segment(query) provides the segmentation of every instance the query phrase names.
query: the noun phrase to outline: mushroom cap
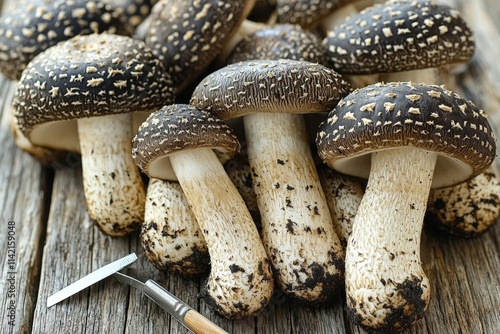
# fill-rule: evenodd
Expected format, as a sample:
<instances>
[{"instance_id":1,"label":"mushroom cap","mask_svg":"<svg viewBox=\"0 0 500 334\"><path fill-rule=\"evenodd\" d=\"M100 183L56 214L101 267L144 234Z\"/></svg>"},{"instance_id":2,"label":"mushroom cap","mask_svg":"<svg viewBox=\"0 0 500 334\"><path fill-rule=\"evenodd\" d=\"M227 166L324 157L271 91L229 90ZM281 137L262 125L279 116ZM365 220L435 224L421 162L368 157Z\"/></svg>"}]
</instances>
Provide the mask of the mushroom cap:
<instances>
[{"instance_id":1,"label":"mushroom cap","mask_svg":"<svg viewBox=\"0 0 500 334\"><path fill-rule=\"evenodd\" d=\"M229 1L210 0L200 1L188 1L160 0L153 8L148 20L149 28L143 40L157 53L167 70L172 76L176 86L180 91L201 74L221 51L226 41L237 29L248 13L247 2L243 0Z\"/></svg>"},{"instance_id":2,"label":"mushroom cap","mask_svg":"<svg viewBox=\"0 0 500 334\"><path fill-rule=\"evenodd\" d=\"M432 188L450 186L464 181L479 174L491 165L495 157L496 141L486 115L471 102L440 86L417 84L402 82L400 83L374 84L355 91L340 101L336 108L329 113L327 118L319 127L316 139L319 156L332 168L342 173L367 178L370 171L370 153L377 151L410 146L438 153Z\"/></svg>"},{"instance_id":3,"label":"mushroom cap","mask_svg":"<svg viewBox=\"0 0 500 334\"><path fill-rule=\"evenodd\" d=\"M419 1L409 0L394 0L383 4L370 7L351 17L334 29L328 32L324 42L327 56L333 68L342 74L365 74L395 72L434 67L452 63L470 61L476 48L472 32L457 10L428 0Z\"/></svg>"},{"instance_id":4,"label":"mushroom cap","mask_svg":"<svg viewBox=\"0 0 500 334\"><path fill-rule=\"evenodd\" d=\"M158 0L102 0L102 2L109 5L126 23L130 27L132 31L149 15L153 6Z\"/></svg>"},{"instance_id":5,"label":"mushroom cap","mask_svg":"<svg viewBox=\"0 0 500 334\"><path fill-rule=\"evenodd\" d=\"M298 24L303 27L308 28L312 26L322 18L328 15L338 8L356 0L281 0L277 0L276 10L277 12L277 20L281 23L287 23Z\"/></svg>"},{"instance_id":6,"label":"mushroom cap","mask_svg":"<svg viewBox=\"0 0 500 334\"><path fill-rule=\"evenodd\" d=\"M303 29L298 25L284 24L273 25L266 27L246 37L237 45L228 59L228 63L236 63L241 61L261 59L261 60L282 59L287 59L307 61L327 65L325 53L321 40L311 32Z\"/></svg>"},{"instance_id":7,"label":"mushroom cap","mask_svg":"<svg viewBox=\"0 0 500 334\"><path fill-rule=\"evenodd\" d=\"M208 112L200 110L191 105L179 104L165 106L159 110L151 114L146 121L142 124L133 140L133 146L132 155L137 165L150 177L165 180L177 180L169 161L169 155L176 152L199 148L212 148L222 164L239 152L240 144L230 128L222 121Z\"/></svg>"},{"instance_id":8,"label":"mushroom cap","mask_svg":"<svg viewBox=\"0 0 500 334\"><path fill-rule=\"evenodd\" d=\"M144 43L129 37L110 34L95 34L77 36L48 49L37 56L31 61L20 79L13 101L13 105L20 129L34 144L56 148L61 139L69 140L77 135L75 119L124 113L141 112L151 112L173 100L173 88L171 79L158 59Z\"/></svg>"},{"instance_id":9,"label":"mushroom cap","mask_svg":"<svg viewBox=\"0 0 500 334\"><path fill-rule=\"evenodd\" d=\"M18 80L22 72L31 59L39 53L60 42L69 39L73 36L104 32L124 34L128 32L117 14L111 8L100 1L66 0L26 0L14 7L0 18L0 71L13 80Z\"/></svg>"},{"instance_id":10,"label":"mushroom cap","mask_svg":"<svg viewBox=\"0 0 500 334\"><path fill-rule=\"evenodd\" d=\"M209 111L221 119L233 118L255 112L303 113L326 112L335 106L341 98L349 93L351 89L349 84L336 72L322 65L303 61L280 59L282 60L264 60L246 61L229 65L212 73L202 80L193 92L190 103L198 108Z\"/></svg>"}]
</instances>

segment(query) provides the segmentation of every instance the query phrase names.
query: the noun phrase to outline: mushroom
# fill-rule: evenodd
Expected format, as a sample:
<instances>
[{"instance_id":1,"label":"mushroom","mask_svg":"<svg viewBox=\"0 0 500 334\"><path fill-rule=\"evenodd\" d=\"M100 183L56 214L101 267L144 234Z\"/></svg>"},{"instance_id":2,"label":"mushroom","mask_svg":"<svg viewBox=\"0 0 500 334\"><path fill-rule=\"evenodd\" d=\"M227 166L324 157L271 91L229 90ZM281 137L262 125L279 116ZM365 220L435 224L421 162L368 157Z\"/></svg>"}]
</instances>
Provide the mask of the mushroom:
<instances>
[{"instance_id":1,"label":"mushroom","mask_svg":"<svg viewBox=\"0 0 500 334\"><path fill-rule=\"evenodd\" d=\"M213 115L189 105L169 105L153 113L141 126L133 141L133 156L137 165L151 177L163 179L173 179L177 178L194 213L205 238L211 259L211 270L204 293L208 304L212 306L223 316L229 318L240 318L254 315L263 309L270 300L274 286L270 264L254 223L241 197L224 170L221 161L226 161L239 150L239 143L229 127Z\"/></svg>"},{"instance_id":2,"label":"mushroom","mask_svg":"<svg viewBox=\"0 0 500 334\"><path fill-rule=\"evenodd\" d=\"M144 219L140 236L141 244L147 259L162 271L189 276L196 276L208 271L210 258L205 240L194 215L178 182L160 180L152 178L149 182L147 190Z\"/></svg>"},{"instance_id":3,"label":"mushroom","mask_svg":"<svg viewBox=\"0 0 500 334\"><path fill-rule=\"evenodd\" d=\"M334 106L340 98L348 93L350 88L335 72L321 65L302 61L284 60L256 60L242 62L224 67L203 79L193 92L191 103L200 109L204 109L223 119L243 116L250 165L252 169L253 183L261 216L262 239L273 266L278 286L290 298L300 302L318 305L333 299L343 279L343 251L333 227L324 195L320 185L308 142L305 124L300 113L323 112Z\"/></svg>"},{"instance_id":4,"label":"mushroom","mask_svg":"<svg viewBox=\"0 0 500 334\"><path fill-rule=\"evenodd\" d=\"M332 67L341 74L366 74L405 71L430 67L434 67L455 62L468 61L474 52L475 44L470 30L457 11L431 1L393 0L383 4L370 7L351 17L329 32L324 42L327 48L326 52Z\"/></svg>"},{"instance_id":5,"label":"mushroom","mask_svg":"<svg viewBox=\"0 0 500 334\"><path fill-rule=\"evenodd\" d=\"M326 66L326 59L321 41L316 35L302 28L298 25L284 24L277 24L262 29L249 35L236 45L232 53L228 58L228 64L251 60L274 60L287 59L305 61L322 64ZM324 117L321 113L309 113L304 115L307 128L307 133L313 138L316 133L317 127ZM233 121L230 125L234 128L239 128L237 123Z\"/></svg>"},{"instance_id":6,"label":"mushroom","mask_svg":"<svg viewBox=\"0 0 500 334\"><path fill-rule=\"evenodd\" d=\"M483 234L495 224L500 214L500 183L491 167L489 169L470 180L452 187L432 190L430 193L426 215L426 221L429 226L443 231L449 234L467 238L477 237Z\"/></svg>"},{"instance_id":7,"label":"mushroom","mask_svg":"<svg viewBox=\"0 0 500 334\"><path fill-rule=\"evenodd\" d=\"M0 18L0 71L11 80L18 80L26 66L37 54L62 41L69 39L74 36L105 32L125 34L127 31L117 14L101 1L61 0L26 0L15 6Z\"/></svg>"},{"instance_id":8,"label":"mushroom","mask_svg":"<svg viewBox=\"0 0 500 334\"><path fill-rule=\"evenodd\" d=\"M75 37L48 49L37 56L31 61L20 79L13 102L13 107L20 129L34 145L73 152L81 151L83 182L89 215L103 232L112 236L122 236L139 228L143 220L145 193L141 175L130 156L132 132L131 112L149 112L166 102L173 99L171 79L152 52L144 43L128 37L110 34L96 34Z\"/></svg>"},{"instance_id":9,"label":"mushroom","mask_svg":"<svg viewBox=\"0 0 500 334\"><path fill-rule=\"evenodd\" d=\"M495 155L496 145L494 135L483 111L478 109L474 104L439 86L430 86L405 82L372 85L355 91L343 99L319 127L317 138L318 154L331 168L346 174L368 178L368 184L354 220L353 229L346 249L346 289L348 314L352 321L370 330L389 332L408 327L424 315L429 303L430 295L429 282L421 266L420 255L421 230L430 188L450 186L464 181L479 174L492 164Z\"/></svg>"},{"instance_id":10,"label":"mushroom","mask_svg":"<svg viewBox=\"0 0 500 334\"><path fill-rule=\"evenodd\" d=\"M347 175L341 174L329 168L324 164L317 167L320 181L325 194L335 230L344 249L346 249L349 237L352 232L353 222L357 212L359 205L364 194L364 183L361 179Z\"/></svg>"},{"instance_id":11,"label":"mushroom","mask_svg":"<svg viewBox=\"0 0 500 334\"><path fill-rule=\"evenodd\" d=\"M146 44L154 50L162 60L165 67L172 76L178 93L182 91L204 71L217 56L227 42L236 31L253 6L254 0L246 1L242 0L230 1L207 0L199 1L188 1L160 0L153 8L146 22L149 28L140 27L138 36L143 37Z\"/></svg>"}]
</instances>

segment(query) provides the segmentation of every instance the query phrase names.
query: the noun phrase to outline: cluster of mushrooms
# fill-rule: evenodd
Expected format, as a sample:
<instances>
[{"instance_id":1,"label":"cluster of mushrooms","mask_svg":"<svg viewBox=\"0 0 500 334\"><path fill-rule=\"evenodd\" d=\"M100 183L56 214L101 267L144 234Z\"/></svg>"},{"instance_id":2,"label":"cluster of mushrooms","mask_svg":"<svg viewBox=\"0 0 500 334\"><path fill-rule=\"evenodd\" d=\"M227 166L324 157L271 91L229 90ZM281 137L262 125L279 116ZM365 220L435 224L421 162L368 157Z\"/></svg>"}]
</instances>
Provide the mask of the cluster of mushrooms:
<instances>
[{"instance_id":1,"label":"cluster of mushrooms","mask_svg":"<svg viewBox=\"0 0 500 334\"><path fill-rule=\"evenodd\" d=\"M116 237L139 231L145 255L159 270L193 277L209 272L204 292L207 302L224 317L235 319L255 315L267 305L276 286L292 301L309 306L325 305L345 292L348 313L352 321L370 331L391 332L409 327L424 315L429 303L431 285L420 265L420 238L424 220L452 234L470 237L484 233L498 218L500 185L490 167L496 155L496 142L485 112L441 84L442 74L452 64L469 62L475 50L473 34L457 10L430 0L351 1L253 0L139 1L24 0L0 19L0 71L18 84L12 104L11 131L19 147L47 164L69 152L81 153L84 192L90 217L105 234ZM140 170L149 177L147 188Z\"/></svg>"}]
</instances>

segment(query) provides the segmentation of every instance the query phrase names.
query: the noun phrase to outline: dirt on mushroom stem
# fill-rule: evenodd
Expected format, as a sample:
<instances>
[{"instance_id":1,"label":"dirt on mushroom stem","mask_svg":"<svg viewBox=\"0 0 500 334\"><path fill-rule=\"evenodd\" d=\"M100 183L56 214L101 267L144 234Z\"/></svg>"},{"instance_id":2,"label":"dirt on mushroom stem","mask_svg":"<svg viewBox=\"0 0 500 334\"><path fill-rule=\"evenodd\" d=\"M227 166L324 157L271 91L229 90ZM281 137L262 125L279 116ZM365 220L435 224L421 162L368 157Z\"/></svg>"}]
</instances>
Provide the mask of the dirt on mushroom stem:
<instances>
[{"instance_id":1,"label":"dirt on mushroom stem","mask_svg":"<svg viewBox=\"0 0 500 334\"><path fill-rule=\"evenodd\" d=\"M346 279L347 306L352 319L367 328L383 331L391 331L410 326L424 315L430 300L430 287L429 282L421 266L420 253L420 242L422 225L428 196L432 181L437 154L415 148L402 148L372 153L372 165L367 187L354 220L353 231L347 247L346 256ZM406 290L410 283L413 293L408 294Z\"/></svg>"},{"instance_id":2,"label":"dirt on mushroom stem","mask_svg":"<svg viewBox=\"0 0 500 334\"><path fill-rule=\"evenodd\" d=\"M224 170L218 159L211 149L200 148L172 154L170 157L172 166L197 218L206 240L211 258L211 271L204 292L207 302L211 305L222 315L228 318L235 319L254 315L262 310L270 300L274 286L269 262L255 225L244 202ZM198 196L201 192L205 196ZM200 159L204 164L199 164Z\"/></svg>"},{"instance_id":3,"label":"dirt on mushroom stem","mask_svg":"<svg viewBox=\"0 0 500 334\"><path fill-rule=\"evenodd\" d=\"M144 222L140 233L141 245L148 260L156 266L161 271L189 276L197 276L209 271L210 258L205 240L187 200L179 184L173 181L167 181L151 178L148 184L145 207Z\"/></svg>"}]
</instances>

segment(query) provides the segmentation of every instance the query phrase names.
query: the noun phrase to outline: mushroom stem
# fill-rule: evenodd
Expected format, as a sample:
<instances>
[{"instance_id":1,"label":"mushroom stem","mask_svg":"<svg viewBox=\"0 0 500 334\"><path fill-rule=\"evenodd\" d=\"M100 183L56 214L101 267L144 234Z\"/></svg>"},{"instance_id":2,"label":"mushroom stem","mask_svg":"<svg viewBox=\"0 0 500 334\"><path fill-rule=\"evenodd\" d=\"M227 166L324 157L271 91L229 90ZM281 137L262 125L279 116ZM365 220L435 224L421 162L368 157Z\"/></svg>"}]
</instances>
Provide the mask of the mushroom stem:
<instances>
[{"instance_id":1,"label":"mushroom stem","mask_svg":"<svg viewBox=\"0 0 500 334\"><path fill-rule=\"evenodd\" d=\"M420 253L420 244L423 221L437 157L438 154L415 148L407 147L376 152L371 154L371 169L366 191L358 209L354 222L353 230L348 243L346 254L346 287L348 312L352 320L366 328L389 332L408 327L424 315L430 299L430 287L429 282L421 266Z\"/></svg>"},{"instance_id":2,"label":"mushroom stem","mask_svg":"<svg viewBox=\"0 0 500 334\"><path fill-rule=\"evenodd\" d=\"M169 156L171 164L196 217L206 240L211 260L211 269L206 288L207 302L216 308L219 313L228 318L239 318L254 315L263 309L270 300L273 290L273 283L272 274L268 259L255 225L243 200L226 173L215 153L210 148L199 148L173 153Z\"/></svg>"},{"instance_id":3,"label":"mushroom stem","mask_svg":"<svg viewBox=\"0 0 500 334\"><path fill-rule=\"evenodd\" d=\"M82 169L84 190L89 214L91 218L104 233L111 236L123 236L140 228L143 221L145 197L145 188L140 174L131 156L132 144L131 116L127 114L78 119L78 130L82 159Z\"/></svg>"},{"instance_id":4,"label":"mushroom stem","mask_svg":"<svg viewBox=\"0 0 500 334\"><path fill-rule=\"evenodd\" d=\"M262 238L266 249L271 260L279 287L291 298L299 302L319 304L335 298L343 280L343 260L344 253L337 235L334 230L326 201L313 160L307 137L304 121L301 115L272 113L252 113L244 116L244 122L248 148L248 154L258 206L261 214Z\"/></svg>"},{"instance_id":5,"label":"mushroom stem","mask_svg":"<svg viewBox=\"0 0 500 334\"><path fill-rule=\"evenodd\" d=\"M148 185L145 208L144 221L141 231L141 244L145 255L159 270L189 276L196 276L208 271L210 258L207 247L200 228L179 183L151 178Z\"/></svg>"}]
</instances>

